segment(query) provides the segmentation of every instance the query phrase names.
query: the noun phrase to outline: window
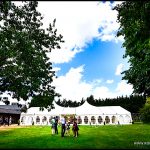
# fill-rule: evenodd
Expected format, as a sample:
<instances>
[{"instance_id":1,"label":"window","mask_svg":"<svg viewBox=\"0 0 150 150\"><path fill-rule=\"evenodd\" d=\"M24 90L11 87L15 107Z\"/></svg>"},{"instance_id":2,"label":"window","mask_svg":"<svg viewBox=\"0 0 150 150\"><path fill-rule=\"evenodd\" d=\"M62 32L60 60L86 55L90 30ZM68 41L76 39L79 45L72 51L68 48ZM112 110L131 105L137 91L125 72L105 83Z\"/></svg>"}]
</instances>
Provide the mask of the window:
<instances>
[{"instance_id":1,"label":"window","mask_svg":"<svg viewBox=\"0 0 150 150\"><path fill-rule=\"evenodd\" d=\"M112 123L116 123L116 116L112 116Z\"/></svg>"},{"instance_id":2,"label":"window","mask_svg":"<svg viewBox=\"0 0 150 150\"><path fill-rule=\"evenodd\" d=\"M122 115L120 115L119 118L118 124L125 122L124 121L124 119Z\"/></svg>"},{"instance_id":3,"label":"window","mask_svg":"<svg viewBox=\"0 0 150 150\"><path fill-rule=\"evenodd\" d=\"M100 125L103 121L102 117L100 115L98 118L98 122Z\"/></svg>"},{"instance_id":4,"label":"window","mask_svg":"<svg viewBox=\"0 0 150 150\"><path fill-rule=\"evenodd\" d=\"M86 115L84 118L84 123L87 124L88 122L88 117Z\"/></svg>"},{"instance_id":5,"label":"window","mask_svg":"<svg viewBox=\"0 0 150 150\"><path fill-rule=\"evenodd\" d=\"M94 124L95 124L96 120L94 116L92 116L91 119L91 123Z\"/></svg>"},{"instance_id":6,"label":"window","mask_svg":"<svg viewBox=\"0 0 150 150\"><path fill-rule=\"evenodd\" d=\"M21 120L22 124L26 123L25 122L25 117L22 117Z\"/></svg>"},{"instance_id":7,"label":"window","mask_svg":"<svg viewBox=\"0 0 150 150\"><path fill-rule=\"evenodd\" d=\"M51 116L49 119L49 122L50 124L53 117Z\"/></svg>"},{"instance_id":8,"label":"window","mask_svg":"<svg viewBox=\"0 0 150 150\"><path fill-rule=\"evenodd\" d=\"M131 122L130 116L128 115L127 114L124 118L124 122L127 123Z\"/></svg>"},{"instance_id":9,"label":"window","mask_svg":"<svg viewBox=\"0 0 150 150\"><path fill-rule=\"evenodd\" d=\"M82 120L80 116L79 115L77 119L78 123L78 124L82 124Z\"/></svg>"},{"instance_id":10,"label":"window","mask_svg":"<svg viewBox=\"0 0 150 150\"><path fill-rule=\"evenodd\" d=\"M47 121L47 119L45 115L42 120L43 123Z\"/></svg>"},{"instance_id":11,"label":"window","mask_svg":"<svg viewBox=\"0 0 150 150\"><path fill-rule=\"evenodd\" d=\"M36 122L37 124L40 123L40 117L38 115L36 118Z\"/></svg>"},{"instance_id":12,"label":"window","mask_svg":"<svg viewBox=\"0 0 150 150\"><path fill-rule=\"evenodd\" d=\"M105 118L106 125L107 124L109 124L110 123L110 119L107 115Z\"/></svg>"},{"instance_id":13,"label":"window","mask_svg":"<svg viewBox=\"0 0 150 150\"><path fill-rule=\"evenodd\" d=\"M28 119L28 123L32 124L33 122L33 117L30 117L29 115Z\"/></svg>"}]
</instances>

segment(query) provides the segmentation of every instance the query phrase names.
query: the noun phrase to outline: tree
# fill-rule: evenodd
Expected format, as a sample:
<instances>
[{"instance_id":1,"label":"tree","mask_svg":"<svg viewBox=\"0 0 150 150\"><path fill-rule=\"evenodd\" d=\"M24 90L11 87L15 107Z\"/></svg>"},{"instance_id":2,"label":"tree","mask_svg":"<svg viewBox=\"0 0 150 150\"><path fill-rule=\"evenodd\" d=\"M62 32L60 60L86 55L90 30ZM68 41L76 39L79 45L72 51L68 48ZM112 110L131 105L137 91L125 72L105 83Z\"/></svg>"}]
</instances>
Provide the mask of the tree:
<instances>
[{"instance_id":1,"label":"tree","mask_svg":"<svg viewBox=\"0 0 150 150\"><path fill-rule=\"evenodd\" d=\"M150 105L149 104L147 105L148 104L144 105L145 106L140 109L141 118L144 124L145 123L150 123Z\"/></svg>"},{"instance_id":2,"label":"tree","mask_svg":"<svg viewBox=\"0 0 150 150\"><path fill-rule=\"evenodd\" d=\"M93 95L89 95L91 96L87 97L87 102L92 105L94 105L95 100Z\"/></svg>"},{"instance_id":3,"label":"tree","mask_svg":"<svg viewBox=\"0 0 150 150\"><path fill-rule=\"evenodd\" d=\"M26 113L27 111L27 106L25 105L19 110L22 112Z\"/></svg>"},{"instance_id":4,"label":"tree","mask_svg":"<svg viewBox=\"0 0 150 150\"><path fill-rule=\"evenodd\" d=\"M120 27L118 33L117 31L117 36L124 36L125 41L124 42L122 46L126 48L125 55L122 57L125 58L129 57L130 68L122 73L124 75L122 79L124 79L128 81L128 83L132 84L134 89L134 93L144 94L146 96L150 96L150 15L149 17L150 11L150 1L126 1L115 6L114 9L118 11L117 21L120 23Z\"/></svg>"},{"instance_id":5,"label":"tree","mask_svg":"<svg viewBox=\"0 0 150 150\"><path fill-rule=\"evenodd\" d=\"M57 30L55 26L56 19L54 19L53 24L50 23L47 29L42 28L43 23L42 22L43 17L40 12L37 11L38 3L37 1L27 1L22 2L23 6L16 6L13 2L9 1L2 1L0 4L0 65L0 92L9 91L13 93L13 97L18 99L18 102L21 98L26 102L29 98L34 99L40 99L44 104L40 107L51 108L54 97L59 95L55 91L55 87L51 86L55 73L52 69L52 64L49 59L47 55L51 50L56 48L60 50L60 43L65 41L62 40L63 36L61 34L57 35Z\"/></svg>"},{"instance_id":6,"label":"tree","mask_svg":"<svg viewBox=\"0 0 150 150\"><path fill-rule=\"evenodd\" d=\"M7 100L2 101L7 105L11 104L10 103L10 102L11 101Z\"/></svg>"},{"instance_id":7,"label":"tree","mask_svg":"<svg viewBox=\"0 0 150 150\"><path fill-rule=\"evenodd\" d=\"M150 97L148 98L147 99L147 100L145 104L140 110L140 112L139 110L141 117L141 121L142 119L143 123L150 123Z\"/></svg>"}]
</instances>

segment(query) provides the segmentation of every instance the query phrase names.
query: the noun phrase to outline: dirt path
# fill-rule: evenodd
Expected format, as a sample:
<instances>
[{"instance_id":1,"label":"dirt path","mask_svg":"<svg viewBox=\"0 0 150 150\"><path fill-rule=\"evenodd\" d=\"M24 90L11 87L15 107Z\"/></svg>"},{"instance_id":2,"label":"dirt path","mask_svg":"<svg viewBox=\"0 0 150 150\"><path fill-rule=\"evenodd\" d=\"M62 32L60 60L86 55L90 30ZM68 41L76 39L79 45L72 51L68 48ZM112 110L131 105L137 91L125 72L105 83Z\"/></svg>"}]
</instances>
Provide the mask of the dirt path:
<instances>
[{"instance_id":1,"label":"dirt path","mask_svg":"<svg viewBox=\"0 0 150 150\"><path fill-rule=\"evenodd\" d=\"M10 125L9 126L7 125L2 125L0 126L0 130L9 130L15 128L22 128L24 126L18 126L18 124L14 124Z\"/></svg>"}]
</instances>

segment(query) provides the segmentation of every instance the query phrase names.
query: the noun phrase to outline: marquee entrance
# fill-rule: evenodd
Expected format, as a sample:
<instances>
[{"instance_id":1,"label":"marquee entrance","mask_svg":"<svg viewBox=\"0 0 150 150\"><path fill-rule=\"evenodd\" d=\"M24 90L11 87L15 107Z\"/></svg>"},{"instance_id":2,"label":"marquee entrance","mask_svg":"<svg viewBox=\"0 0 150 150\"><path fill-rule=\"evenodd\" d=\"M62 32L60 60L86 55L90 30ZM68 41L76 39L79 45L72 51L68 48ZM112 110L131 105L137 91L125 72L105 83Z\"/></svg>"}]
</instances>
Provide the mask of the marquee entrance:
<instances>
[{"instance_id":1,"label":"marquee entrance","mask_svg":"<svg viewBox=\"0 0 150 150\"><path fill-rule=\"evenodd\" d=\"M75 115L76 114L64 114L60 116L63 117L67 120L65 121L68 122L68 121L72 124L74 119L76 118Z\"/></svg>"}]
</instances>

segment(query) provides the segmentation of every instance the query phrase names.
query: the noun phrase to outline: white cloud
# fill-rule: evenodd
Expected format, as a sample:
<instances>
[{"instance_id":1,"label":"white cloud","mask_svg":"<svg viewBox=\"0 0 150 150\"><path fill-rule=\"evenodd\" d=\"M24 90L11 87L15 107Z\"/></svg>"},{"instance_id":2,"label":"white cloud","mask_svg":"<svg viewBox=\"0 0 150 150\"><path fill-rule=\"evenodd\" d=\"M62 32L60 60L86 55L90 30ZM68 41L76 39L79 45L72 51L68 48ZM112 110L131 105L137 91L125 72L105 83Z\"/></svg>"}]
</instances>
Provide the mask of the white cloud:
<instances>
[{"instance_id":1,"label":"white cloud","mask_svg":"<svg viewBox=\"0 0 150 150\"><path fill-rule=\"evenodd\" d=\"M54 78L52 85L53 85L57 88L55 90L62 95L61 99L67 98L65 99L75 101L79 101L83 98L85 98L85 99L91 95L92 95L97 99L102 98L100 99L111 98L115 98L118 96L122 96L130 95L133 91L133 86L129 84L128 84L123 80L117 84L116 90L112 91L106 86L103 86L101 85L102 81L102 79L96 79L91 82L90 83L85 81L82 79L84 71L84 65L83 65L76 68L72 68L63 76L59 76L58 78ZM9 98L9 100L14 101L12 102L17 102L17 100ZM113 81L114 80L107 80L107 84L109 81L109 83ZM22 101L21 104L26 103ZM27 101L30 102L30 101L31 100Z\"/></svg>"},{"instance_id":2,"label":"white cloud","mask_svg":"<svg viewBox=\"0 0 150 150\"><path fill-rule=\"evenodd\" d=\"M78 50L77 49L71 50L67 48L61 48L63 49L58 49L54 50L50 53L46 54L49 55L47 56L51 58L50 61L58 64L59 63L66 63L72 60L76 54L82 51L82 49Z\"/></svg>"},{"instance_id":3,"label":"white cloud","mask_svg":"<svg viewBox=\"0 0 150 150\"><path fill-rule=\"evenodd\" d=\"M93 95L95 99L101 98L105 99L106 98L114 98L118 96L124 96L129 95L131 94L133 90L131 85L128 84L124 81L119 82L115 90L113 91L111 91L108 87L104 86L101 85L102 79L96 79L89 83L90 82L83 81L82 76L83 78L84 66L85 65L83 65L76 68L72 68L63 76L61 76L55 79L54 80L53 84L56 88L56 92L60 93L62 95L61 99L66 98L68 101L69 99L75 101L73 100L79 101L83 98L87 98L88 96ZM113 83L113 80L107 80L107 83Z\"/></svg>"},{"instance_id":4,"label":"white cloud","mask_svg":"<svg viewBox=\"0 0 150 150\"><path fill-rule=\"evenodd\" d=\"M116 70L115 75L121 75L121 73L123 70L124 65L121 63L117 66Z\"/></svg>"},{"instance_id":5,"label":"white cloud","mask_svg":"<svg viewBox=\"0 0 150 150\"><path fill-rule=\"evenodd\" d=\"M118 96L126 96L126 95L128 96L132 94L133 90L133 86L132 85L125 83L127 82L123 80L118 83L116 88L115 91L111 91L108 87L104 86L99 86L95 88L92 89L92 95L94 95L94 98L98 99L101 98L105 99L106 98L116 98Z\"/></svg>"},{"instance_id":6,"label":"white cloud","mask_svg":"<svg viewBox=\"0 0 150 150\"><path fill-rule=\"evenodd\" d=\"M5 105L5 103L1 101L0 100L0 105Z\"/></svg>"},{"instance_id":7,"label":"white cloud","mask_svg":"<svg viewBox=\"0 0 150 150\"><path fill-rule=\"evenodd\" d=\"M116 94L111 92L107 87L103 86L99 87L95 87L97 88L93 89L93 92L94 98L98 99L101 98L103 99L108 98L112 98L116 97Z\"/></svg>"},{"instance_id":8,"label":"white cloud","mask_svg":"<svg viewBox=\"0 0 150 150\"><path fill-rule=\"evenodd\" d=\"M113 7L119 4L119 5L124 1L114 1L112 4Z\"/></svg>"},{"instance_id":9,"label":"white cloud","mask_svg":"<svg viewBox=\"0 0 150 150\"><path fill-rule=\"evenodd\" d=\"M68 73L65 74L67 75L61 76L57 78L53 81L53 85L56 86L56 92L60 93L62 96L62 98L66 98L67 100L69 99L75 101L73 100L80 101L84 96L85 98L90 95L91 88L92 88L90 84L86 83L86 82L81 80L83 75L82 76L83 69L84 71L84 66L81 66L77 68L71 68Z\"/></svg>"},{"instance_id":10,"label":"white cloud","mask_svg":"<svg viewBox=\"0 0 150 150\"><path fill-rule=\"evenodd\" d=\"M111 84L115 81L113 80L107 80L106 83Z\"/></svg>"},{"instance_id":11,"label":"white cloud","mask_svg":"<svg viewBox=\"0 0 150 150\"><path fill-rule=\"evenodd\" d=\"M10 100L10 104L15 103L26 104L24 103L26 102L21 99L19 102L16 98L12 98L12 93L10 92L6 92L8 91L4 92L3 94L0 94L1 99L2 98L7 97L8 99L9 102ZM0 103L3 104L5 104L1 101Z\"/></svg>"},{"instance_id":12,"label":"white cloud","mask_svg":"<svg viewBox=\"0 0 150 150\"><path fill-rule=\"evenodd\" d=\"M92 87L96 87L100 85L102 81L102 79L94 79L93 81L89 83L90 85L91 83Z\"/></svg>"},{"instance_id":13,"label":"white cloud","mask_svg":"<svg viewBox=\"0 0 150 150\"><path fill-rule=\"evenodd\" d=\"M98 38L103 41L114 41L116 42L122 40L120 37L118 38L115 37L116 31L117 31L119 27L119 23L116 22L117 16L117 11L113 10L112 11L112 6L113 6L117 3L115 2L112 4L109 2L105 2L105 3L94 1L96 2L57 2L51 1L53 2L48 2L44 1L46 2L39 2L39 6L38 9L44 16L43 23L45 28L49 26L47 25L50 23L56 18L56 28L58 29L58 33L62 34L64 38L63 38L66 42L60 45L62 46L61 50L54 50L49 54L49 58L50 56L52 62L57 63L61 63L68 62L78 53L82 51L85 46L91 42L92 42L93 38ZM76 48L73 50L71 49Z\"/></svg>"},{"instance_id":14,"label":"white cloud","mask_svg":"<svg viewBox=\"0 0 150 150\"><path fill-rule=\"evenodd\" d=\"M122 81L118 83L116 90L116 92L119 93L117 94L121 96L122 95L126 96L124 95L130 95L133 91L133 86L131 84L127 84L125 80L122 80Z\"/></svg>"},{"instance_id":15,"label":"white cloud","mask_svg":"<svg viewBox=\"0 0 150 150\"><path fill-rule=\"evenodd\" d=\"M58 67L54 67L53 66L52 71L55 71L56 72L61 70L62 69Z\"/></svg>"}]
</instances>

